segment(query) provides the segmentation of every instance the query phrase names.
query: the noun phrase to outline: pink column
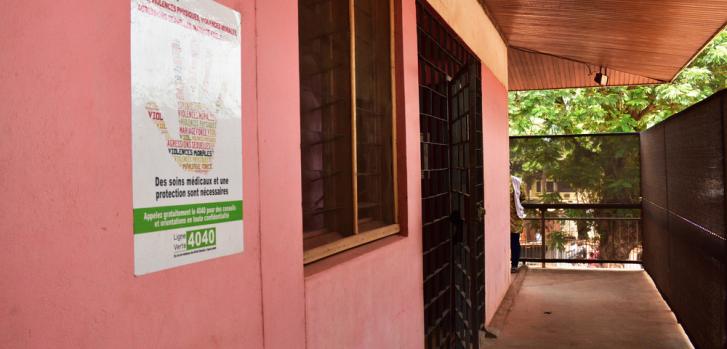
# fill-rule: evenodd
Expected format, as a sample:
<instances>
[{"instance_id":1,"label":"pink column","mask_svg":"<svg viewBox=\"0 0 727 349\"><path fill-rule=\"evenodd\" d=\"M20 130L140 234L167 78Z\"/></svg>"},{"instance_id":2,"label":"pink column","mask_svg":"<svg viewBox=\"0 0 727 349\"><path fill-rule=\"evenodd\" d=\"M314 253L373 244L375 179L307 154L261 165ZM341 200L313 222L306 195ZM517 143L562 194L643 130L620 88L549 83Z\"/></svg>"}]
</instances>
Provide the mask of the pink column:
<instances>
[{"instance_id":1,"label":"pink column","mask_svg":"<svg viewBox=\"0 0 727 349\"><path fill-rule=\"evenodd\" d=\"M486 324L490 321L494 315L510 284L509 209L509 136L508 113L508 89L500 83L490 70L483 64L482 71L483 140L485 199L486 216L485 221L486 305Z\"/></svg>"},{"instance_id":2,"label":"pink column","mask_svg":"<svg viewBox=\"0 0 727 349\"><path fill-rule=\"evenodd\" d=\"M264 0L257 2L257 47L258 79L257 93L259 124L258 136L260 151L259 171L261 200L261 251L265 348L300 348L305 342L305 322L302 231L300 126L297 3L289 0Z\"/></svg>"}]
</instances>

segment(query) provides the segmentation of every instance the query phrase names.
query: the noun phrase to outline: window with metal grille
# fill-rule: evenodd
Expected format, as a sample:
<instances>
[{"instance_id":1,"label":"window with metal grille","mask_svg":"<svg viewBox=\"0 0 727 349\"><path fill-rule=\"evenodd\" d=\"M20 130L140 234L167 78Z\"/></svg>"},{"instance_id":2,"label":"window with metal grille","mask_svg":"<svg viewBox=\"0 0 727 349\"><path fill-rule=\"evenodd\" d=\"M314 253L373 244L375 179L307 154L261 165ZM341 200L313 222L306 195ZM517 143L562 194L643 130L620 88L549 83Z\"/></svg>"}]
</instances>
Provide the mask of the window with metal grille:
<instances>
[{"instance_id":1,"label":"window with metal grille","mask_svg":"<svg viewBox=\"0 0 727 349\"><path fill-rule=\"evenodd\" d=\"M303 212L305 264L342 251L398 232L395 202L396 196L394 153L394 111L392 24L393 13L391 0L299 0L299 32L300 68L302 208Z\"/></svg>"}]
</instances>

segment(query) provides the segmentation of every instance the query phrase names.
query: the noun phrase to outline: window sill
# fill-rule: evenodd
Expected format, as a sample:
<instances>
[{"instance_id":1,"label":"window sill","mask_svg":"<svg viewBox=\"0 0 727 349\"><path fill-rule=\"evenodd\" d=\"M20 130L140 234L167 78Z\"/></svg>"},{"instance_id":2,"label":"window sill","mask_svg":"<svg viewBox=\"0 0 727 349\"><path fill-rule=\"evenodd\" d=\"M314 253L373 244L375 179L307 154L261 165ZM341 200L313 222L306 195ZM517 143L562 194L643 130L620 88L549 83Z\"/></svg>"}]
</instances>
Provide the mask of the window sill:
<instances>
[{"instance_id":1,"label":"window sill","mask_svg":"<svg viewBox=\"0 0 727 349\"><path fill-rule=\"evenodd\" d=\"M314 262L349 249L359 246L393 235L400 233L400 228L398 224L390 225L367 231L341 239L331 243L308 250L304 252L304 265Z\"/></svg>"}]
</instances>

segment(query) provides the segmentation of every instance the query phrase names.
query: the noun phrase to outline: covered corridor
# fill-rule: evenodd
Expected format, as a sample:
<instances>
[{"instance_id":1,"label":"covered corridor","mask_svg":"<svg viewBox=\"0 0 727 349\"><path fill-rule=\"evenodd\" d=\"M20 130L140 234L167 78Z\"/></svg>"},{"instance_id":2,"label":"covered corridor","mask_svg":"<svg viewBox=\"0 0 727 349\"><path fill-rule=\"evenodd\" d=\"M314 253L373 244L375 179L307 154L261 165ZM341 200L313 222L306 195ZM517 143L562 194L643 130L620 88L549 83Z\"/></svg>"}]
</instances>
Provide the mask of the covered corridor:
<instances>
[{"instance_id":1,"label":"covered corridor","mask_svg":"<svg viewBox=\"0 0 727 349\"><path fill-rule=\"evenodd\" d=\"M9 0L0 12L0 86L2 227L0 267L0 348L479 349L482 330L488 327L511 284L509 192L515 161L510 155L510 91L668 83L677 77L727 22L727 0L600 1L586 0L231 0L27 1ZM523 232L524 258L584 264L619 261L643 266L662 293L657 294L644 273L529 271L500 333L494 348L677 348L687 343L662 298L668 302L697 349L727 349L727 99L712 98L710 106L696 106L693 115L630 137L635 158L590 139L571 146L591 162L551 157L548 163L580 165L581 171L563 171L599 184L579 187L575 180L548 181L548 168L529 167L550 201L530 203L529 230ZM614 183L628 159L634 181ZM561 190L572 202L551 200ZM576 194L594 198L589 202L573 200Z\"/></svg>"}]
</instances>

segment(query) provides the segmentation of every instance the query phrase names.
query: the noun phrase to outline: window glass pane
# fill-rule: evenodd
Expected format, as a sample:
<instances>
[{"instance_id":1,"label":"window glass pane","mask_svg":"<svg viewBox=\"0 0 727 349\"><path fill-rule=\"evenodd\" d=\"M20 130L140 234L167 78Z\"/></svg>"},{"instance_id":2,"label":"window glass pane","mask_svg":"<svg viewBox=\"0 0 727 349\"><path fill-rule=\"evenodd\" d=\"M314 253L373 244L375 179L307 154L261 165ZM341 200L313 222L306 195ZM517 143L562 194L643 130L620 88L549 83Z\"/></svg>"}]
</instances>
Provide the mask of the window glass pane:
<instances>
[{"instance_id":1,"label":"window glass pane","mask_svg":"<svg viewBox=\"0 0 727 349\"><path fill-rule=\"evenodd\" d=\"M305 249L316 247L339 239L353 233L353 204L351 98L351 75L349 6L347 1L333 0L299 0L299 26L300 74L302 199Z\"/></svg>"},{"instance_id":2,"label":"window glass pane","mask_svg":"<svg viewBox=\"0 0 727 349\"><path fill-rule=\"evenodd\" d=\"M355 0L355 51L357 142L357 172L359 232L394 223L394 190L392 160L392 106L390 28L390 8L389 0Z\"/></svg>"}]
</instances>

